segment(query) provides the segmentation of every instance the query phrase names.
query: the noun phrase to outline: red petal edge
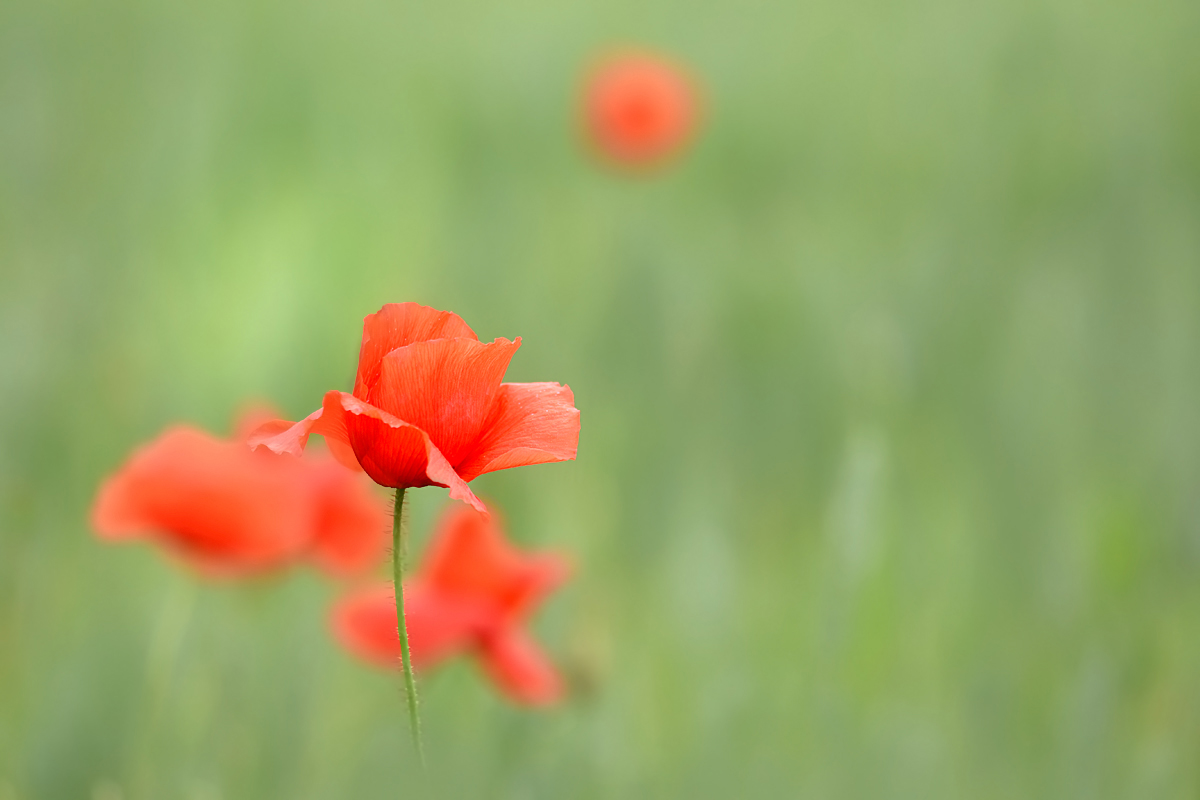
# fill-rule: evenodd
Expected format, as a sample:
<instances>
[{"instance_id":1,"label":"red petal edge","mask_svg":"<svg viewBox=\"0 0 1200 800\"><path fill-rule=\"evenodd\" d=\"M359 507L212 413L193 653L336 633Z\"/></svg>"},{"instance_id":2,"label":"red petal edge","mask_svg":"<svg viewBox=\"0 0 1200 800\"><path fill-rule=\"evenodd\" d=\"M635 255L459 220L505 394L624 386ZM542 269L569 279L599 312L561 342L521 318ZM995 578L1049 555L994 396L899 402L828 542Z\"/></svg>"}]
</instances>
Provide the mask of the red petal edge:
<instances>
[{"instance_id":1,"label":"red petal edge","mask_svg":"<svg viewBox=\"0 0 1200 800\"><path fill-rule=\"evenodd\" d=\"M386 304L377 312L364 318L363 334L354 393L362 397L373 387L379 376L380 362L389 352L412 343L438 339L461 338L477 340L476 334L461 318L452 312L441 311L412 302Z\"/></svg>"},{"instance_id":2,"label":"red petal edge","mask_svg":"<svg viewBox=\"0 0 1200 800\"><path fill-rule=\"evenodd\" d=\"M512 699L519 703L536 706L550 705L560 700L565 693L564 683L554 666L534 641L523 630L511 629L494 634L486 643L480 654L483 668L497 685Z\"/></svg>"},{"instance_id":3,"label":"red petal edge","mask_svg":"<svg viewBox=\"0 0 1200 800\"><path fill-rule=\"evenodd\" d=\"M551 382L535 383L506 383L499 387L490 418L478 440L473 453L460 464L459 469L463 479L468 481L484 473L515 467L576 459L581 415L574 405L574 397L570 387Z\"/></svg>"},{"instance_id":4,"label":"red petal edge","mask_svg":"<svg viewBox=\"0 0 1200 800\"><path fill-rule=\"evenodd\" d=\"M364 465L351 445L348 423L352 415L374 422L377 426L416 433L423 448L424 465L421 471L430 483L448 488L451 498L461 500L487 515L487 509L450 465L425 432L347 393L331 391L326 393L322 408L279 433L275 423L267 423L248 438L246 443L253 449L263 446L278 454L301 455L311 434L324 435L331 452L343 463L356 469L365 469L377 483L394 488L427 484L399 480L387 470L388 464L371 461Z\"/></svg>"}]
</instances>

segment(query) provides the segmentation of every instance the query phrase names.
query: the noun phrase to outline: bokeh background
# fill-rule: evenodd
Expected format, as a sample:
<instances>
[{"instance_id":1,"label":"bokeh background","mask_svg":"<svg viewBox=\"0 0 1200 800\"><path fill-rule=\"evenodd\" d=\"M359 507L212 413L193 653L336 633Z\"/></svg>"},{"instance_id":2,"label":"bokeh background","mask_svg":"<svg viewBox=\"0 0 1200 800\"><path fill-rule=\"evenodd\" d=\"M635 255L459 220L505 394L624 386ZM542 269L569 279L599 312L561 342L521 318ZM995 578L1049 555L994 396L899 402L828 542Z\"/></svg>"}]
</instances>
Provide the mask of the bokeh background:
<instances>
[{"instance_id":1,"label":"bokeh background","mask_svg":"<svg viewBox=\"0 0 1200 800\"><path fill-rule=\"evenodd\" d=\"M1191 0L910 0L515 2L7 0L0 14L0 799L208 800L424 797L408 744L399 681L356 664L329 641L324 612L338 590L307 569L248 584L200 584L147 546L102 547L85 519L96 483L134 447L180 419L223 433L244 400L267 399L295 419L352 379L362 318L386 301L413 300L459 312L484 338L524 336L508 379L569 382L584 416L579 461L484 476L474 486L505 509L515 540L573 551L579 574L537 617L537 633L572 678L573 700L550 713L517 710L495 696L467 662L423 680L423 721L441 798L1195 798L1200 790L1200 5ZM630 42L661 49L690 64L705 86L708 119L694 149L666 169L636 178L595 163L575 125L579 77L599 50ZM416 549L447 498L431 488L413 493Z\"/></svg>"}]
</instances>

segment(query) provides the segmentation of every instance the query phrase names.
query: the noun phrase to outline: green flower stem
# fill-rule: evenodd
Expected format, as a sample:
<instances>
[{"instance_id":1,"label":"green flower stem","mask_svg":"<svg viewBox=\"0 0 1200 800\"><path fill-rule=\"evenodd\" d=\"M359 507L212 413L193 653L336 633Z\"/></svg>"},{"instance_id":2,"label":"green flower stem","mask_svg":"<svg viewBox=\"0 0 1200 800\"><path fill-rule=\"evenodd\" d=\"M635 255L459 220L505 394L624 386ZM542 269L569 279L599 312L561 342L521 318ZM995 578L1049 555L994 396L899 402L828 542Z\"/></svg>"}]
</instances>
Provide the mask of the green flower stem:
<instances>
[{"instance_id":1,"label":"green flower stem","mask_svg":"<svg viewBox=\"0 0 1200 800\"><path fill-rule=\"evenodd\" d=\"M405 556L407 536L407 527L404 523L404 488L396 488L393 522L393 570L394 590L397 614L397 625L401 648L403 672L410 726L413 743L423 770L425 769L425 758L420 728L417 691L412 667L404 607L404 597L402 580L405 567Z\"/></svg>"}]
</instances>

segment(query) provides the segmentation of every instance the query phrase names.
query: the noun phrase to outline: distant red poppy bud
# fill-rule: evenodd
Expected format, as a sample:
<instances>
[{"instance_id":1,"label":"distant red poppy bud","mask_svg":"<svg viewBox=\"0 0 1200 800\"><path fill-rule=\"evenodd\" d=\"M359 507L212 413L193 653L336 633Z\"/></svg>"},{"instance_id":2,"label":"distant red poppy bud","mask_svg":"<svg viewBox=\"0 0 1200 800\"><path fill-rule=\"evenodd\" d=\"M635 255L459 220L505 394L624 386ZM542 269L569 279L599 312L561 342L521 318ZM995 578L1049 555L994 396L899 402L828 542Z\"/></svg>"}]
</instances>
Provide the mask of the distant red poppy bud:
<instances>
[{"instance_id":1,"label":"distant red poppy bud","mask_svg":"<svg viewBox=\"0 0 1200 800\"><path fill-rule=\"evenodd\" d=\"M522 625L542 599L565 580L571 571L566 558L556 554L523 555L505 540L497 521L466 507L456 506L441 520L420 573L404 582L406 624L414 666L426 670L444 659L465 652L473 653L497 686L514 701L534 705L555 702L563 694L563 683L554 667L525 631ZM378 585L347 596L336 605L331 618L336 638L353 654L382 667L399 668L401 655L392 585Z\"/></svg>"},{"instance_id":2,"label":"distant red poppy bud","mask_svg":"<svg viewBox=\"0 0 1200 800\"><path fill-rule=\"evenodd\" d=\"M637 167L654 165L675 154L683 148L694 132L698 114L698 101L693 82L682 67L661 56L645 53L626 53L610 57L590 72L584 91L584 120L586 132L601 155L618 164Z\"/></svg>"},{"instance_id":3,"label":"distant red poppy bud","mask_svg":"<svg viewBox=\"0 0 1200 800\"><path fill-rule=\"evenodd\" d=\"M386 550L387 504L372 492L370 485L326 456L315 455L302 459L265 452L252 452L243 441L223 441L195 428L176 425L134 453L124 465L101 485L91 512L92 524L102 539L114 541L151 537L206 575L231 576L265 571L305 557L334 575L361 572L379 560Z\"/></svg>"},{"instance_id":4,"label":"distant red poppy bud","mask_svg":"<svg viewBox=\"0 0 1200 800\"><path fill-rule=\"evenodd\" d=\"M366 318L353 394L336 391L326 393L322 408L295 424L276 421L263 426L247 441L279 453L301 454L311 433L323 435L332 453L346 465L363 470L379 484L396 489L436 485L450 488L450 496L487 511L466 484L480 474L512 467L575 459L580 425L571 388L555 383L502 383L503 375L521 342L501 338L484 344L458 315L411 303L389 304Z\"/></svg>"}]
</instances>

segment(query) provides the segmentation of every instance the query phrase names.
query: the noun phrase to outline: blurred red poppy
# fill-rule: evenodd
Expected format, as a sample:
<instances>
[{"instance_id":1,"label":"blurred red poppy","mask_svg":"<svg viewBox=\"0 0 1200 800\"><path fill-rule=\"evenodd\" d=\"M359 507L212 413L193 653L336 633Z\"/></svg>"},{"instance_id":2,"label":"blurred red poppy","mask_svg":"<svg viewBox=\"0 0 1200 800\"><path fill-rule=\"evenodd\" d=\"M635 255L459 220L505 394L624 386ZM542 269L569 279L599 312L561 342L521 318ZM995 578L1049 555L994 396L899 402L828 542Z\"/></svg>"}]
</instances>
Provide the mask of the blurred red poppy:
<instances>
[{"instance_id":1,"label":"blurred red poppy","mask_svg":"<svg viewBox=\"0 0 1200 800\"><path fill-rule=\"evenodd\" d=\"M698 114L697 94L692 80L682 67L661 56L648 53L629 52L612 56L592 70L585 85L583 114L586 131L600 154L614 162L628 166L651 166L678 152L693 134Z\"/></svg>"},{"instance_id":2,"label":"blurred red poppy","mask_svg":"<svg viewBox=\"0 0 1200 800\"><path fill-rule=\"evenodd\" d=\"M250 450L243 441L223 441L195 428L176 425L137 451L100 488L91 512L92 525L104 540L154 539L206 575L229 576L265 571L305 557L333 574L349 574L365 570L385 554L388 517L386 500L374 494L369 484L328 457L315 453L303 459Z\"/></svg>"},{"instance_id":3,"label":"blurred red poppy","mask_svg":"<svg viewBox=\"0 0 1200 800\"><path fill-rule=\"evenodd\" d=\"M424 670L451 656L464 652L475 653L485 671L505 694L517 702L536 705L552 703L561 697L565 687L555 668L525 631L522 624L544 597L569 577L570 565L563 556L551 553L523 555L505 540L496 520L464 506L456 506L442 519L422 569L404 584L406 622L414 667ZM383 667L399 668L401 655L392 585L379 585L348 595L335 606L331 620L336 638L355 655Z\"/></svg>"},{"instance_id":4,"label":"blurred red poppy","mask_svg":"<svg viewBox=\"0 0 1200 800\"><path fill-rule=\"evenodd\" d=\"M500 339L483 344L467 324L455 314L411 303L389 304L366 318L353 394L330 390L324 397L323 407L298 423L270 422L249 438L251 446L262 445L277 453L301 454L310 434L322 434L336 457L346 465L363 470L380 485L397 488L437 485L450 488L450 496L485 510L466 483L481 474L511 467L575 459L580 425L570 388L556 383L501 383L504 373L521 340Z\"/></svg>"}]
</instances>

